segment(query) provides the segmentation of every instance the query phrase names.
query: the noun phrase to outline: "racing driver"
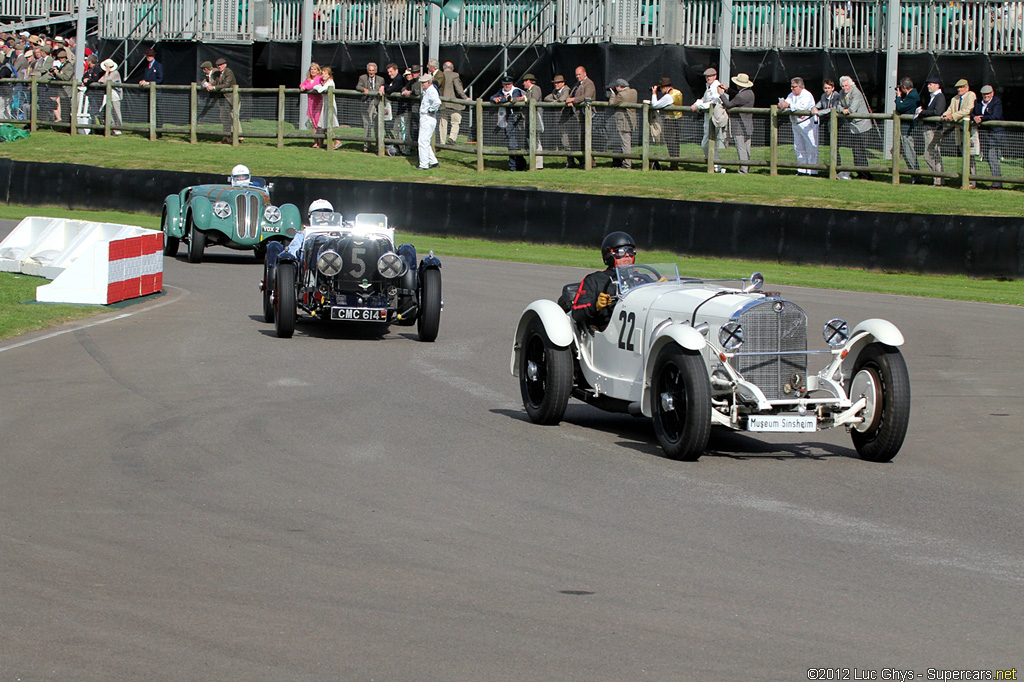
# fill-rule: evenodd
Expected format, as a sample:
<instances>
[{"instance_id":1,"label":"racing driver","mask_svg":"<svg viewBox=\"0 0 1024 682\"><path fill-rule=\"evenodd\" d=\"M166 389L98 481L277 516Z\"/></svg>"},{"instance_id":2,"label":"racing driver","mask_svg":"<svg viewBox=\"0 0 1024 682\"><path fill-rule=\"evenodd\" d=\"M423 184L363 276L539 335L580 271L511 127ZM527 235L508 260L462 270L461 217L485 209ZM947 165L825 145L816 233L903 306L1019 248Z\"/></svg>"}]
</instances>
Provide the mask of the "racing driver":
<instances>
[{"instance_id":1,"label":"racing driver","mask_svg":"<svg viewBox=\"0 0 1024 682\"><path fill-rule=\"evenodd\" d=\"M617 231L607 235L603 241L601 249L602 258L607 267L605 270L592 273L585 277L578 288L572 304L572 317L580 325L598 331L603 331L611 320L613 301L612 295L616 292L614 280L615 268L633 265L635 261L636 249L634 239L625 232Z\"/></svg>"}]
</instances>

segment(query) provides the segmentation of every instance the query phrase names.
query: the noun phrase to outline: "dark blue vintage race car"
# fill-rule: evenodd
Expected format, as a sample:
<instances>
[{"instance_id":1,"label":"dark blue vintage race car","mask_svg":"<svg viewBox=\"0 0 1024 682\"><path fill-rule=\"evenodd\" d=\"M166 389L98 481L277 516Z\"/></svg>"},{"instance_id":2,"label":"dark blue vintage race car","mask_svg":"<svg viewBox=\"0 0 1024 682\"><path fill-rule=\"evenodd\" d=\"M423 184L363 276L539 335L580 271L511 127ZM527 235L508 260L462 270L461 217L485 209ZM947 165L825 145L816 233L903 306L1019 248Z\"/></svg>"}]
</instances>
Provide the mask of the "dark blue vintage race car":
<instances>
[{"instance_id":1,"label":"dark blue vintage race car","mask_svg":"<svg viewBox=\"0 0 1024 682\"><path fill-rule=\"evenodd\" d=\"M418 262L414 246L406 244L395 247L393 228L389 228L384 214L360 214L348 222L337 212L316 212L310 214L310 224L285 248L277 241L268 247L262 283L264 320L274 323L278 337L292 337L299 311L317 320L376 325L382 334L391 325L409 326L416 324L420 341L432 342L436 339L443 305L441 290L441 262L431 253Z\"/></svg>"}]
</instances>

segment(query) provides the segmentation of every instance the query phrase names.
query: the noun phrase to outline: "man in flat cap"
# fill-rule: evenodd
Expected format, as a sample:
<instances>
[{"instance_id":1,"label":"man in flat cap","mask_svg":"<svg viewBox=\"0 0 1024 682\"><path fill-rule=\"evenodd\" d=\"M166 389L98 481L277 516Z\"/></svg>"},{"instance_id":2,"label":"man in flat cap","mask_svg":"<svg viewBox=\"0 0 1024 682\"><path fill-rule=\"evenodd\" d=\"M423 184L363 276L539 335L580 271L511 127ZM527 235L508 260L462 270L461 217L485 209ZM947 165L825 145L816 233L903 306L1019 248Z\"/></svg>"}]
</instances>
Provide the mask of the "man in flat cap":
<instances>
[{"instance_id":1,"label":"man in flat cap","mask_svg":"<svg viewBox=\"0 0 1024 682\"><path fill-rule=\"evenodd\" d=\"M627 80L620 78L613 82L608 103L616 108L612 116L614 128L619 141L619 152L623 154L632 154L632 132L636 125L637 116L636 109L626 107L623 105L636 104L638 96L636 90L630 87ZM630 170L632 159L613 159L612 167L619 167Z\"/></svg>"},{"instance_id":2,"label":"man in flat cap","mask_svg":"<svg viewBox=\"0 0 1024 682\"><path fill-rule=\"evenodd\" d=\"M509 171L524 171L528 169L525 157L520 153L512 153L522 149L519 138L519 134L523 117L523 109L514 106L526 101L526 93L514 85L514 79L507 75L501 78L501 90L490 98L490 102L501 105L497 117L497 126L504 135L509 153Z\"/></svg>"},{"instance_id":3,"label":"man in flat cap","mask_svg":"<svg viewBox=\"0 0 1024 682\"><path fill-rule=\"evenodd\" d=\"M573 113L572 108L567 106L557 111L557 128L559 144L558 149L567 152L571 151L571 141L570 136ZM559 73L552 78L553 90L542 99L546 102L566 103L571 90L566 86L564 77Z\"/></svg>"},{"instance_id":4,"label":"man in flat cap","mask_svg":"<svg viewBox=\"0 0 1024 682\"><path fill-rule=\"evenodd\" d=\"M432 77L428 72L420 76L418 80L422 89L422 94L419 109L419 129L418 134L419 170L428 170L439 165L438 161L432 147L433 139L437 124L437 118L441 105L441 100L437 89L432 82Z\"/></svg>"},{"instance_id":5,"label":"man in flat cap","mask_svg":"<svg viewBox=\"0 0 1024 682\"><path fill-rule=\"evenodd\" d=\"M704 70L704 76L706 83L706 89L701 99L695 102L691 106L692 111L706 112L721 101L720 92L721 84L717 76L717 70L712 67ZM709 153L710 125L710 116L705 116L703 120L703 135L701 145L706 159ZM725 139L716 139L715 159L719 159L719 150L724 147ZM724 172L723 168L716 165L715 172Z\"/></svg>"},{"instance_id":6,"label":"man in flat cap","mask_svg":"<svg viewBox=\"0 0 1024 682\"><path fill-rule=\"evenodd\" d=\"M219 114L224 136L220 143L229 144L233 143L231 138L233 122L231 94L237 83L235 75L224 58L218 58L215 63L216 67L206 88L213 98L218 99Z\"/></svg>"},{"instance_id":7,"label":"man in flat cap","mask_svg":"<svg viewBox=\"0 0 1024 682\"><path fill-rule=\"evenodd\" d=\"M928 102L917 109L916 115L921 125L925 147L924 156L929 169L934 172L943 172L943 163L941 154L942 122L934 120L926 120L930 118L940 117L946 108L946 99L941 90L941 84L939 79L935 77L929 77L926 81L926 86L928 93ZM942 184L942 178L937 177L932 180L934 185L938 186Z\"/></svg>"},{"instance_id":8,"label":"man in flat cap","mask_svg":"<svg viewBox=\"0 0 1024 682\"><path fill-rule=\"evenodd\" d=\"M956 82L957 95L952 98L948 107L942 115L942 119L948 123L952 123L958 150L962 150L963 139L962 120L971 116L977 97L975 93L969 89L969 82L962 78ZM971 132L969 152L971 156L970 165L970 173L974 174L976 170L975 156L980 155L980 143L978 137L978 132L975 127ZM969 187L974 188L976 183L970 180ZM948 127L945 134L949 132Z\"/></svg>"},{"instance_id":9,"label":"man in flat cap","mask_svg":"<svg viewBox=\"0 0 1024 682\"><path fill-rule=\"evenodd\" d=\"M1001 177L1000 155L1001 147L1005 138L1005 127L999 126L980 125L992 121L1003 120L1003 109L1001 100L995 96L993 86L985 84L981 89L981 99L976 102L972 114L972 121L980 127L981 156L987 160L990 167L991 175ZM1002 189L1002 182L996 181L991 186L992 190Z\"/></svg>"}]
</instances>

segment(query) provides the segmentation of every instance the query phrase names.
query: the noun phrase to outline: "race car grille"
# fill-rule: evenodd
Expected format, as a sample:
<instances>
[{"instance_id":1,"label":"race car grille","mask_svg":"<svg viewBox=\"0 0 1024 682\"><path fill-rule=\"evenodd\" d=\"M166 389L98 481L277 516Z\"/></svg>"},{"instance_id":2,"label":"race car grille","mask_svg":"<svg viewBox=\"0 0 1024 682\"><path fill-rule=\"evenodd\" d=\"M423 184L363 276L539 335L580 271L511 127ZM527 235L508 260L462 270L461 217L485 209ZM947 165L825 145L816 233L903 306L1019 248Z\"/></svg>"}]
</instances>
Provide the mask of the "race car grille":
<instances>
[{"instance_id":1,"label":"race car grille","mask_svg":"<svg viewBox=\"0 0 1024 682\"><path fill-rule=\"evenodd\" d=\"M793 303L776 299L768 299L743 311L737 320L743 327L744 343L736 357L737 369L744 378L758 386L769 400L794 397L793 391L805 382L808 357L804 354L782 355L746 355L746 353L771 353L807 350L806 315L800 307Z\"/></svg>"},{"instance_id":2,"label":"race car grille","mask_svg":"<svg viewBox=\"0 0 1024 682\"><path fill-rule=\"evenodd\" d=\"M236 235L241 239L247 238L251 239L258 238L260 222L260 198L254 194L239 194L236 198L235 214L236 218Z\"/></svg>"}]
</instances>

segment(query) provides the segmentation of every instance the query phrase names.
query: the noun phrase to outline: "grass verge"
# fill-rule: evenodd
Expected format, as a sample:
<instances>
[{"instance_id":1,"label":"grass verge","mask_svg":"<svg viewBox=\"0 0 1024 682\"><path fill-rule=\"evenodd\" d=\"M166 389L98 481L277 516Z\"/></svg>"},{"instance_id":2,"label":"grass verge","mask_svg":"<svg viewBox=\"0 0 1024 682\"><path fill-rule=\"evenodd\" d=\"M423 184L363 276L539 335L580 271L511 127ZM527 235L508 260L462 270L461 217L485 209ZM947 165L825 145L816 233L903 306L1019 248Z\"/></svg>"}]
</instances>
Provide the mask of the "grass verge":
<instances>
[{"instance_id":1,"label":"grass verge","mask_svg":"<svg viewBox=\"0 0 1024 682\"><path fill-rule=\"evenodd\" d=\"M35 303L36 287L50 282L45 278L23 275L18 273L0 272L0 340L90 316L107 310L102 306L68 305Z\"/></svg>"},{"instance_id":2,"label":"grass verge","mask_svg":"<svg viewBox=\"0 0 1024 682\"><path fill-rule=\"evenodd\" d=\"M709 174L700 166L694 164L679 172L612 169L609 159L601 159L592 171L566 170L562 160L547 156L545 170L521 173L508 172L506 156L486 156L484 172L477 172L474 147L466 147L467 153L439 150L440 167L425 173L417 171L414 157L380 157L362 152L362 141L343 140L343 148L336 152L310 148L310 140L288 140L278 149L275 140L251 138L236 148L207 141L191 145L185 136L168 133L155 142L133 132L107 139L100 135L77 136L42 129L25 139L0 145L0 156L22 161L57 160L66 163L128 169L157 168L184 171L204 170L226 174L237 163L245 164L258 176L271 176L366 179L475 186L511 186L600 195L623 195L674 199L929 214L1021 216L1021 191L992 192L907 184L894 186L885 181L831 181L824 177L799 176L789 169L772 178L765 169L742 175L737 173ZM701 154L695 146L686 153Z\"/></svg>"}]
</instances>

